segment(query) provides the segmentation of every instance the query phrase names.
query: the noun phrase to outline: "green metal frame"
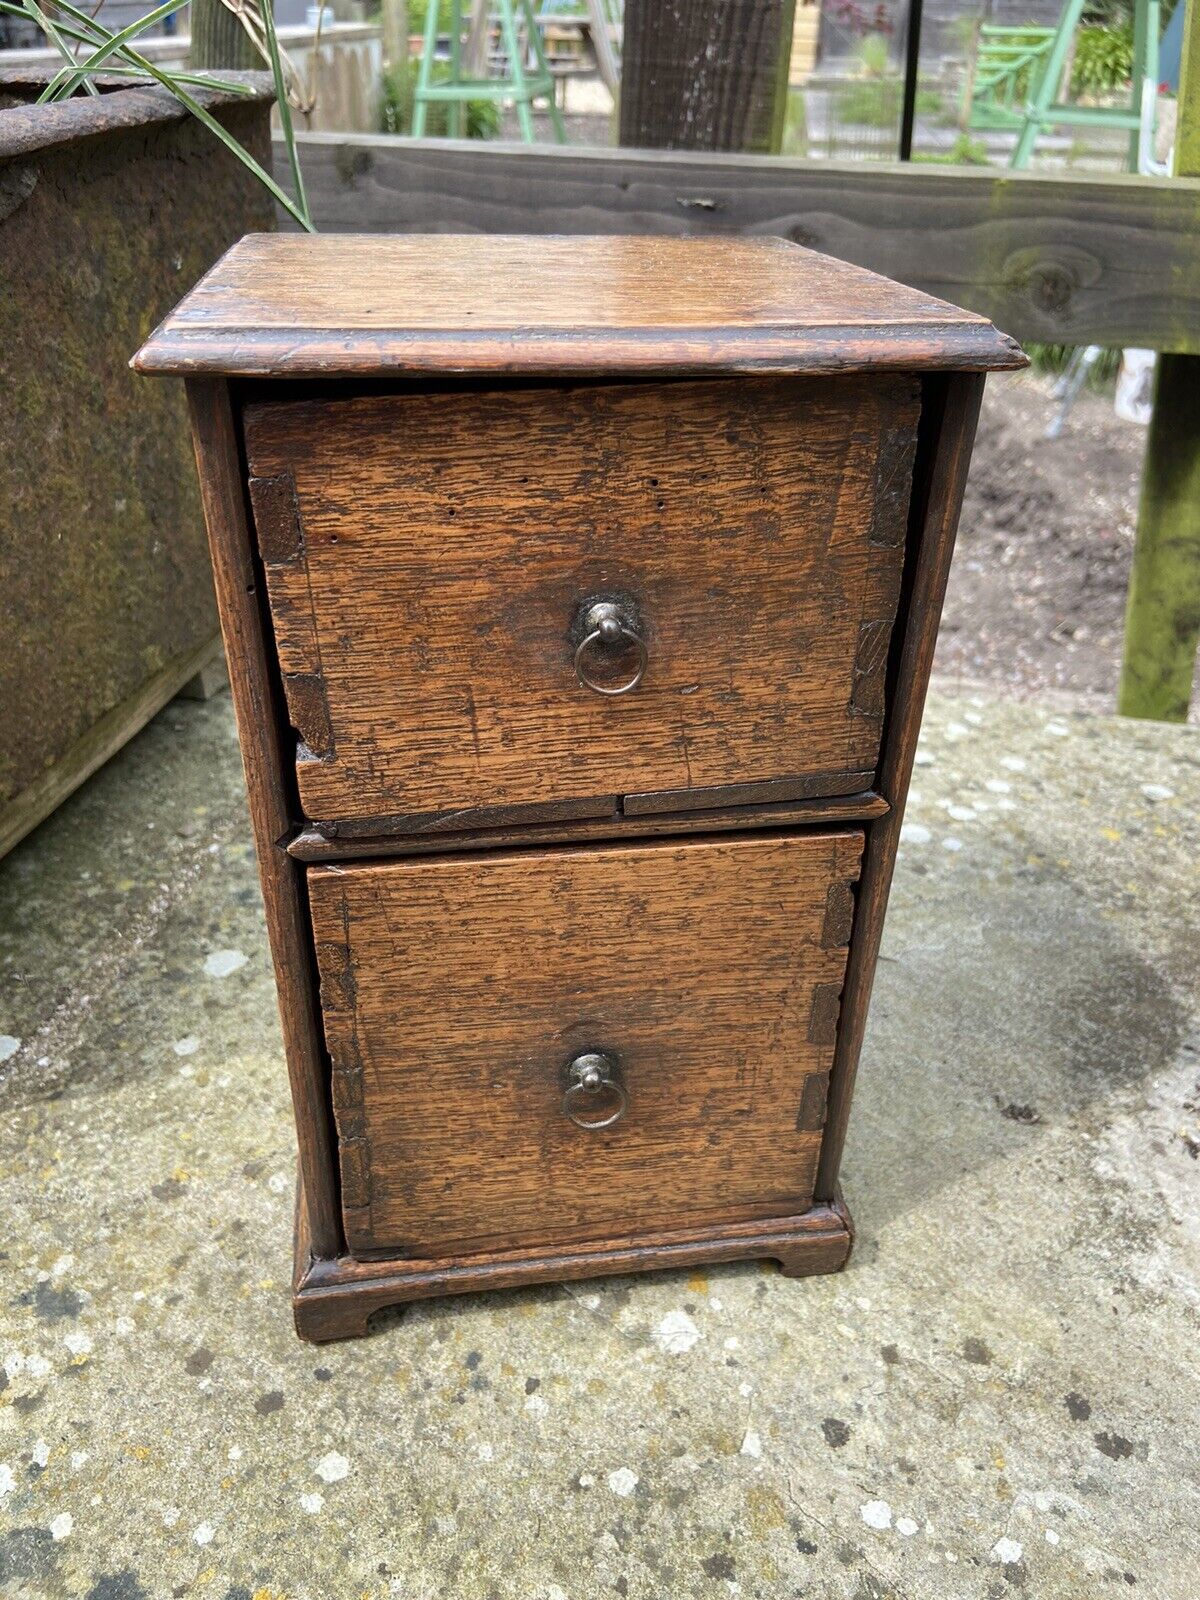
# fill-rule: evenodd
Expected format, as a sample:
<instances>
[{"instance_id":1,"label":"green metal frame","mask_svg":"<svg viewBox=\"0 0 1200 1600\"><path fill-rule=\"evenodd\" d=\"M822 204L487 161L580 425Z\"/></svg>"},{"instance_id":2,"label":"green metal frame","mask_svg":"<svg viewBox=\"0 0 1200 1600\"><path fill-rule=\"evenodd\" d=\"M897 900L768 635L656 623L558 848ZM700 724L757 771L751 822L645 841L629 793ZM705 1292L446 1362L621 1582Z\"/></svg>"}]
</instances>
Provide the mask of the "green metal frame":
<instances>
[{"instance_id":1,"label":"green metal frame","mask_svg":"<svg viewBox=\"0 0 1200 1600\"><path fill-rule=\"evenodd\" d=\"M971 85L968 125L971 129L1019 131L1025 120L1025 102L1040 83L1056 33L1056 29L1032 25L1023 26L984 24L979 28L975 74ZM1017 95L1023 72L1028 74L1023 102L1018 106Z\"/></svg>"},{"instance_id":2,"label":"green metal frame","mask_svg":"<svg viewBox=\"0 0 1200 1600\"><path fill-rule=\"evenodd\" d=\"M464 78L462 70L463 0L451 0L450 37L450 80L436 84L431 80L438 38L438 5L432 1L427 10L422 55L413 97L413 137L424 138L428 105L434 102L448 103L448 135L454 139L463 135L463 108L469 100L514 101L523 141L534 143L532 104L538 98L546 98L556 143L566 143L566 130L557 104L554 80L548 67L531 0L508 0L476 0L498 14L507 63L508 77ZM526 43L523 49L516 11L520 11ZM526 69L526 49L533 60L532 71Z\"/></svg>"},{"instance_id":3,"label":"green metal frame","mask_svg":"<svg viewBox=\"0 0 1200 1600\"><path fill-rule=\"evenodd\" d=\"M1055 126L1106 126L1126 129L1129 133L1129 168L1137 170L1143 82L1157 82L1160 27L1160 0L1134 0L1134 48L1129 109L1088 107L1057 101L1074 35L1082 17L1087 0L1066 0L1044 68L1031 94L1010 166L1023 170L1033 155L1038 135Z\"/></svg>"}]
</instances>

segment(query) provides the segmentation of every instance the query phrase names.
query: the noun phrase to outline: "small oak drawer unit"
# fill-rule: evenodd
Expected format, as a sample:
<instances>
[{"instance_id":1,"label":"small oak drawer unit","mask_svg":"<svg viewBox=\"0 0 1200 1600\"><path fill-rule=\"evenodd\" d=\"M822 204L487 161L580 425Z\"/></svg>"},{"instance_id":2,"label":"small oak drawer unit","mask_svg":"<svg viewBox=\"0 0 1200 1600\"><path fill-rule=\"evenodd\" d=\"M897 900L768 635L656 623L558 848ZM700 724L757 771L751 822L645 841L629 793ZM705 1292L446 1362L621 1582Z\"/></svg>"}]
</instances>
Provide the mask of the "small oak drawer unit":
<instances>
[{"instance_id":1,"label":"small oak drawer unit","mask_svg":"<svg viewBox=\"0 0 1200 1600\"><path fill-rule=\"evenodd\" d=\"M1024 359L986 320L779 240L261 237L244 239L186 299L137 356L140 370L186 376L259 858L301 1149L294 1304L300 1333L316 1340L364 1331L372 1310L414 1297L654 1267L769 1256L794 1275L841 1267L852 1239L836 1178L895 850L984 374Z\"/></svg>"}]
</instances>

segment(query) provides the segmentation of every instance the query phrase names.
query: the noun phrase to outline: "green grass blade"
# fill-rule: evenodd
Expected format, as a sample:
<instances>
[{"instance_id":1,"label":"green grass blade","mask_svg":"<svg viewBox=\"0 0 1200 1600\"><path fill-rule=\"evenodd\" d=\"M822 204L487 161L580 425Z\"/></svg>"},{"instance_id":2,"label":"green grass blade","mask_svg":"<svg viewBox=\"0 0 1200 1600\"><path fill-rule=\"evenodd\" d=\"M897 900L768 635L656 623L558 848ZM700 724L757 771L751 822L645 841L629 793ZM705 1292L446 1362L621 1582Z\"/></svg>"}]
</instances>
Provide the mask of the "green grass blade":
<instances>
[{"instance_id":1,"label":"green grass blade","mask_svg":"<svg viewBox=\"0 0 1200 1600\"><path fill-rule=\"evenodd\" d=\"M206 73L172 72L173 80L189 85L244 97L251 96L256 92L252 84L213 77ZM96 26L88 33L70 23L59 20L55 25L63 37L91 46L97 42ZM109 62L104 70L110 75L135 79L147 82L155 82L153 76L143 68L131 65L121 66ZM0 0L0 13L18 16L28 20L30 15L26 5L15 0Z\"/></svg>"},{"instance_id":2,"label":"green grass blade","mask_svg":"<svg viewBox=\"0 0 1200 1600\"><path fill-rule=\"evenodd\" d=\"M35 22L73 69L76 65L76 58L61 36L56 26L42 11L35 0L25 0L25 14ZM88 80L86 85L88 92L94 96L98 94L97 87Z\"/></svg>"},{"instance_id":3,"label":"green grass blade","mask_svg":"<svg viewBox=\"0 0 1200 1600\"><path fill-rule=\"evenodd\" d=\"M310 218L293 201L274 179L202 105L188 93L172 75L158 68L125 45L123 52L134 64L142 68L172 93L181 104L219 139L222 144L263 184L272 195L306 231L314 231Z\"/></svg>"},{"instance_id":4,"label":"green grass blade","mask_svg":"<svg viewBox=\"0 0 1200 1600\"><path fill-rule=\"evenodd\" d=\"M231 80L215 78L204 72L196 73L172 71L170 75L173 82L206 89L221 93L244 97L253 96L255 90L252 85ZM106 73L115 76L132 78L148 82L156 81L143 68L132 66L115 66L110 63L104 69Z\"/></svg>"},{"instance_id":5,"label":"green grass blade","mask_svg":"<svg viewBox=\"0 0 1200 1600\"><path fill-rule=\"evenodd\" d=\"M302 175L291 114L283 74L282 64L273 13L273 0L259 0L269 58L275 85L276 101L282 133L287 151L298 211L303 215L308 231L313 231L307 197ZM318 45L320 22L323 10L318 13Z\"/></svg>"},{"instance_id":6,"label":"green grass blade","mask_svg":"<svg viewBox=\"0 0 1200 1600\"><path fill-rule=\"evenodd\" d=\"M69 24L60 21L55 24L60 34L77 41L90 44L95 43L95 34L85 33ZM26 3L13 3L13 0L0 0L0 12L21 17L27 21L34 20ZM76 58L72 57L73 65Z\"/></svg>"},{"instance_id":7,"label":"green grass blade","mask_svg":"<svg viewBox=\"0 0 1200 1600\"><path fill-rule=\"evenodd\" d=\"M301 209L274 179L182 85L181 77L159 68L126 43L117 54L130 65L143 71L166 89L242 163L305 231L315 232L305 204ZM97 38L101 31L90 17L67 0L49 0L56 10L64 13ZM34 6L37 0L25 0L26 6ZM277 91L281 83L281 72L276 81Z\"/></svg>"},{"instance_id":8,"label":"green grass blade","mask_svg":"<svg viewBox=\"0 0 1200 1600\"><path fill-rule=\"evenodd\" d=\"M254 174L273 196L305 231L315 232L311 221L266 171L203 106L165 74L156 72L151 68L152 74L205 126L215 135L246 168Z\"/></svg>"},{"instance_id":9,"label":"green grass blade","mask_svg":"<svg viewBox=\"0 0 1200 1600\"><path fill-rule=\"evenodd\" d=\"M181 9L190 0L165 0L164 4L129 25L117 33L113 33L101 24L95 24L104 37L104 42L85 60L77 63L77 70L61 69L39 97L37 104L69 97L84 80L89 72L93 72L110 56L121 49L127 42L158 22Z\"/></svg>"}]
</instances>

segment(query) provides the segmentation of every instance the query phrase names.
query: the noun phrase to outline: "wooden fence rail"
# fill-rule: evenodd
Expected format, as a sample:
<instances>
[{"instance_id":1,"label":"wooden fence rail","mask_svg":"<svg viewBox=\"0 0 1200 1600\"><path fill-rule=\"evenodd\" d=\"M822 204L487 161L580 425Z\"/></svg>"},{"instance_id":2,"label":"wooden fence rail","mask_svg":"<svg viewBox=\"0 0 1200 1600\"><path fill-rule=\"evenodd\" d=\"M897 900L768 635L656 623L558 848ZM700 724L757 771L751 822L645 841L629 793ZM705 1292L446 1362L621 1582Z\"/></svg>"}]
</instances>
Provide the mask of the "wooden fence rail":
<instances>
[{"instance_id":1,"label":"wooden fence rail","mask_svg":"<svg viewBox=\"0 0 1200 1600\"><path fill-rule=\"evenodd\" d=\"M317 227L330 232L472 231L513 232L767 233L791 238L981 312L1018 339L1073 344L1134 345L1200 355L1200 181L1123 176L1049 175L900 164L806 162L773 157L515 146L473 141L416 141L374 135L302 134L302 162Z\"/></svg>"}]
</instances>

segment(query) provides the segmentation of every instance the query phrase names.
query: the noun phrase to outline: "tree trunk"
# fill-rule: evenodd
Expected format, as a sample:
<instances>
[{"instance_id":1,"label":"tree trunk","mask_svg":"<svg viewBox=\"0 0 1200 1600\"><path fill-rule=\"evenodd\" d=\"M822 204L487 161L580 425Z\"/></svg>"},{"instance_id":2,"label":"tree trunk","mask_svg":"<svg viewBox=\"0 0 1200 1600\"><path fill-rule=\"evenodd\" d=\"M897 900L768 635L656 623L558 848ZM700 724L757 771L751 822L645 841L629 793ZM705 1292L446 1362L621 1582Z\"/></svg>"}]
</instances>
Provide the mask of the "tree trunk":
<instances>
[{"instance_id":1,"label":"tree trunk","mask_svg":"<svg viewBox=\"0 0 1200 1600\"><path fill-rule=\"evenodd\" d=\"M191 40L189 62L191 68L200 70L221 69L255 69L264 67L262 58L237 18L220 0L191 0L190 11Z\"/></svg>"},{"instance_id":2,"label":"tree trunk","mask_svg":"<svg viewBox=\"0 0 1200 1600\"><path fill-rule=\"evenodd\" d=\"M782 141L795 0L629 0L626 6L620 104L620 144L630 146L717 151L778 152Z\"/></svg>"}]
</instances>

